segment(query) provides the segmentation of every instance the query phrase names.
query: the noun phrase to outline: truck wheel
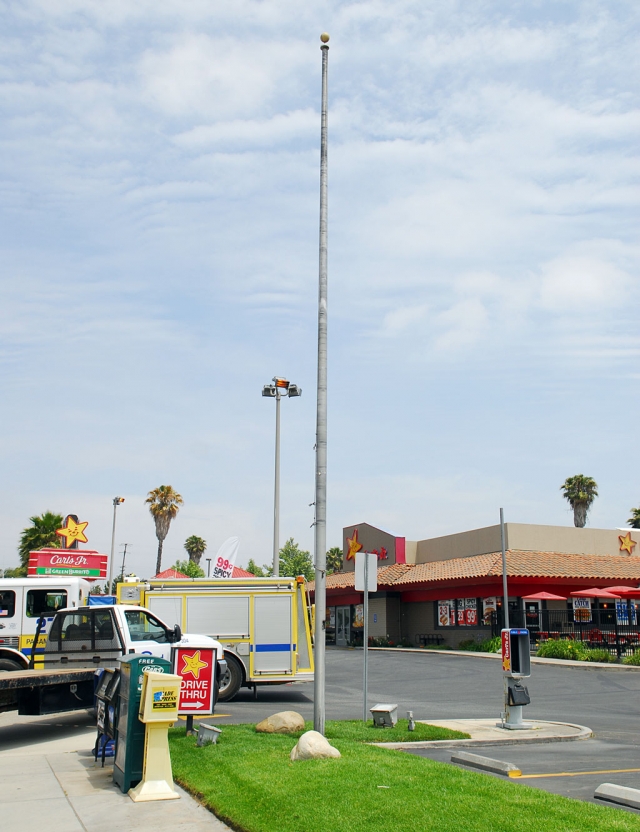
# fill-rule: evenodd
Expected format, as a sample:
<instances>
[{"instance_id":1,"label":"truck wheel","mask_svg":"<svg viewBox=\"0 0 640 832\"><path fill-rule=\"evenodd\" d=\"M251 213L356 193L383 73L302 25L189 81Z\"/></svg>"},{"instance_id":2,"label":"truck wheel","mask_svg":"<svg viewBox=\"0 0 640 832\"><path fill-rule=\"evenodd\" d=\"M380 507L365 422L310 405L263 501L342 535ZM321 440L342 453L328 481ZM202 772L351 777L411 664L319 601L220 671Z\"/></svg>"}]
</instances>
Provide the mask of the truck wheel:
<instances>
[{"instance_id":1,"label":"truck wheel","mask_svg":"<svg viewBox=\"0 0 640 832\"><path fill-rule=\"evenodd\" d=\"M24 669L24 667L18 663L8 659L0 659L0 672L11 672Z\"/></svg>"},{"instance_id":2,"label":"truck wheel","mask_svg":"<svg viewBox=\"0 0 640 832\"><path fill-rule=\"evenodd\" d=\"M227 672L220 678L218 700L221 701L230 701L237 693L242 685L243 677L243 672L237 660L230 655L224 655L227 662Z\"/></svg>"}]
</instances>

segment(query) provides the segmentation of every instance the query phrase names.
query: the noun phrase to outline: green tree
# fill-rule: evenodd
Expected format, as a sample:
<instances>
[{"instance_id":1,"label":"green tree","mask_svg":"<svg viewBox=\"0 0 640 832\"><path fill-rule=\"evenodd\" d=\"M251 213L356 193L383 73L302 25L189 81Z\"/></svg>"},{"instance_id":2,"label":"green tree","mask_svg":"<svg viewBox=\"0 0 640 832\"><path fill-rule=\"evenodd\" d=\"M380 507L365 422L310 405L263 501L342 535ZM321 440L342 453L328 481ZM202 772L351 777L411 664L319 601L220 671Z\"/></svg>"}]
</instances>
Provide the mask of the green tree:
<instances>
[{"instance_id":1,"label":"green tree","mask_svg":"<svg viewBox=\"0 0 640 832\"><path fill-rule=\"evenodd\" d=\"M169 485L162 485L149 492L148 496L145 501L154 520L158 542L158 548L156 566L156 575L161 571L161 567L163 544L169 530L171 522L176 516L184 499Z\"/></svg>"},{"instance_id":2,"label":"green tree","mask_svg":"<svg viewBox=\"0 0 640 832\"><path fill-rule=\"evenodd\" d=\"M289 538L279 552L280 575L284 577L295 577L300 575L304 576L306 580L313 580L314 576L314 570L310 554L308 551L301 550L293 538Z\"/></svg>"},{"instance_id":3,"label":"green tree","mask_svg":"<svg viewBox=\"0 0 640 832\"><path fill-rule=\"evenodd\" d=\"M580 474L566 479L561 488L563 495L572 507L574 514L574 525L579 528L583 528L586 523L587 514L593 502L598 495L597 484L594 479Z\"/></svg>"},{"instance_id":4,"label":"green tree","mask_svg":"<svg viewBox=\"0 0 640 832\"><path fill-rule=\"evenodd\" d=\"M250 559L248 564L246 568L248 572L252 573L255 577L265 577L265 572L264 568L260 567L255 563L253 559Z\"/></svg>"},{"instance_id":5,"label":"green tree","mask_svg":"<svg viewBox=\"0 0 640 832\"><path fill-rule=\"evenodd\" d=\"M205 540L198 536L192 535L185 542L184 547L188 554L189 560L199 566L203 554L206 550L207 544Z\"/></svg>"},{"instance_id":6,"label":"green tree","mask_svg":"<svg viewBox=\"0 0 640 832\"><path fill-rule=\"evenodd\" d=\"M201 578L206 576L203 570L198 564L191 560L184 560L182 561L178 560L170 567L191 578Z\"/></svg>"},{"instance_id":7,"label":"green tree","mask_svg":"<svg viewBox=\"0 0 640 832\"><path fill-rule=\"evenodd\" d=\"M26 576L30 552L46 547L61 548L62 539L56 534L56 530L62 527L63 519L62 515L46 511L42 515L29 517L31 526L26 527L21 533L18 551L21 565L14 570L12 577Z\"/></svg>"},{"instance_id":8,"label":"green tree","mask_svg":"<svg viewBox=\"0 0 640 832\"><path fill-rule=\"evenodd\" d=\"M327 551L326 558L327 574L332 574L343 570L343 550L339 547L333 547Z\"/></svg>"},{"instance_id":9,"label":"green tree","mask_svg":"<svg viewBox=\"0 0 640 832\"><path fill-rule=\"evenodd\" d=\"M632 515L627 521L628 525L636 529L640 529L640 508L633 508L629 510L631 511Z\"/></svg>"}]
</instances>

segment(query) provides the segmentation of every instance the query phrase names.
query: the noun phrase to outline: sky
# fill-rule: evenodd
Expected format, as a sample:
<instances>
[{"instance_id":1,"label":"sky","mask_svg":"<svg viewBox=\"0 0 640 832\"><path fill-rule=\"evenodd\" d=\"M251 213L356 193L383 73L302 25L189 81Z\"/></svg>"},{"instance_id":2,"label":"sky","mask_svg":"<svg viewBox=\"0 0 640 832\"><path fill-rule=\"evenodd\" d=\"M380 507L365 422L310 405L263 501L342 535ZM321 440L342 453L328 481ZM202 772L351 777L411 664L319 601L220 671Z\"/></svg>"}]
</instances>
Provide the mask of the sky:
<instances>
[{"instance_id":1,"label":"sky","mask_svg":"<svg viewBox=\"0 0 640 832\"><path fill-rule=\"evenodd\" d=\"M302 397L282 401L281 534L313 552L314 451L316 408L321 32L329 31L329 241L328 546L342 545L342 527L365 521L417 540L498 523L500 506L509 522L572 525L572 514L559 489L565 478L580 472L597 480L599 493L588 518L591 527L620 528L640 501L640 449L635 441L640 395L638 180L640 8L635 0L395 0L308 0L136 0L0 0L0 471L0 568L17 565L17 541L30 516L50 510L87 520L88 548L109 552L114 496L126 498L117 514L116 554L128 543L126 571L151 576L158 542L144 499L151 488L170 483L185 500L164 544L164 567L185 556L183 543L191 534L205 538L209 558L233 534L240 538L238 564L270 562L272 544L275 404L260 393L276 374L301 386Z\"/></svg>"}]
</instances>

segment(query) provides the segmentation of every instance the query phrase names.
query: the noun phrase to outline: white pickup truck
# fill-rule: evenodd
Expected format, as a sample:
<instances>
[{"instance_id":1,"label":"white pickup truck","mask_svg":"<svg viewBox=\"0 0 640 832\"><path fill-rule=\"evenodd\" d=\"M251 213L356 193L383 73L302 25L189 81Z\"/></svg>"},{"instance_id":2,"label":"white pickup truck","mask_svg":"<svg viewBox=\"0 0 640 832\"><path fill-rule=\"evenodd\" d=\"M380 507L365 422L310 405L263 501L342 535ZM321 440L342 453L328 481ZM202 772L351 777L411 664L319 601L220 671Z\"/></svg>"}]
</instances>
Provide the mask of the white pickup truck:
<instances>
[{"instance_id":1,"label":"white pickup truck","mask_svg":"<svg viewBox=\"0 0 640 832\"><path fill-rule=\"evenodd\" d=\"M182 634L178 626L171 628L148 610L137 606L110 605L74 607L58 610L50 626L44 649L44 669L37 668L0 674L0 691L11 694L21 714L37 715L93 707L93 671L99 667L117 667L119 659L129 654L136 653L164 658L170 661L172 646L189 647L190 643L215 648L217 662L214 701L216 701L220 678L227 672L222 645L211 637Z\"/></svg>"}]
</instances>

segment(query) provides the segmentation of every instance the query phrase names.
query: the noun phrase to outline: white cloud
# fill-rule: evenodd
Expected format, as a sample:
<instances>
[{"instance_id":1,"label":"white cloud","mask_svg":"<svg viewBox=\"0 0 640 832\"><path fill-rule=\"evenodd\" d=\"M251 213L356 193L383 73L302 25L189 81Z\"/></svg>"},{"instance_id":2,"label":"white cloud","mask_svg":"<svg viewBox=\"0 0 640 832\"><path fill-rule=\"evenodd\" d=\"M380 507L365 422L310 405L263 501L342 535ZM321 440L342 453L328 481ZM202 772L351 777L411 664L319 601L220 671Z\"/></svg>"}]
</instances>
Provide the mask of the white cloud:
<instances>
[{"instance_id":1,"label":"white cloud","mask_svg":"<svg viewBox=\"0 0 640 832\"><path fill-rule=\"evenodd\" d=\"M3 6L0 106L5 128L0 144L0 243L5 283L0 313L4 428L0 449L12 510L1 527L8 552L29 513L78 503L107 529L113 493L140 494L164 479L185 492L212 542L246 527L256 561L269 560L273 413L259 391L276 371L293 377L306 393L283 412L283 530L311 546L318 236L319 31L330 30L329 217L331 472L331 535L353 519L348 489L361 490L362 521L369 505L401 530L442 489L436 512L462 527L482 523L491 506L524 470L523 512L565 520L548 493L548 458L577 470L603 471L603 494L628 494L616 458L638 405L636 320L639 265L637 172L637 10L627 3L599 9L573 1L515 5L493 0L425 4L419 0L293 3L123 0L29 0ZM155 547L149 518L139 515L130 532L144 546ZM628 441L624 457L631 472L640 460ZM493 484L480 509L473 497L489 479ZM427 482L413 482L413 464L428 470ZM588 413L576 438L571 415ZM199 533L186 514L180 531ZM618 385L631 400L621 413ZM379 379L391 377L399 387L385 390ZM456 503L456 488L464 493L464 512ZM612 496L603 515L614 516Z\"/></svg>"}]
</instances>

